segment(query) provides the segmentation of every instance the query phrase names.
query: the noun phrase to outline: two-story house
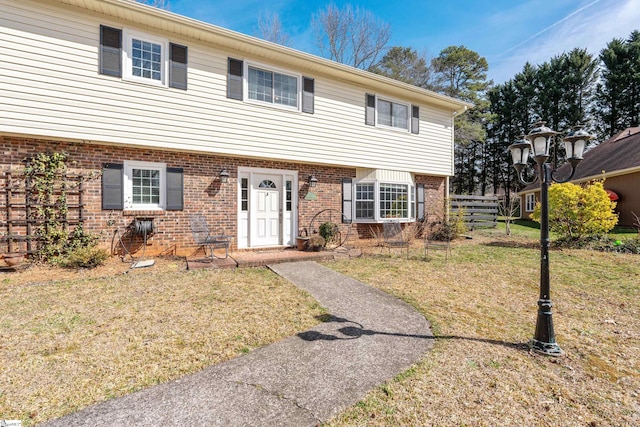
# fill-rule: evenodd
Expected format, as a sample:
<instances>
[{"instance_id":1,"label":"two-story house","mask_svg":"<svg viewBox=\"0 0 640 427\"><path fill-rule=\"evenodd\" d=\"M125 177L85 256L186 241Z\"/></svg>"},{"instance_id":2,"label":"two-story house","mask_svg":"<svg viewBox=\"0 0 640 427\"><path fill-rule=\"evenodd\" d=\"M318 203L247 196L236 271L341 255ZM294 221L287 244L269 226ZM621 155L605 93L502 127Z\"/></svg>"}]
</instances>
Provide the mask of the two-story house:
<instances>
[{"instance_id":1,"label":"two-story house","mask_svg":"<svg viewBox=\"0 0 640 427\"><path fill-rule=\"evenodd\" d=\"M83 200L85 229L101 234L106 246L114 228L124 228L137 217L152 218L155 232L150 241L152 252L171 250L182 255L194 249L188 219L191 214L203 213L211 227L222 227L234 238L233 249L294 246L295 237L317 212L328 207L340 211L356 231L354 239L366 234L367 226L393 218L409 223L442 206L453 170L454 116L470 108L471 104L305 53L127 0L0 0L0 169L14 171L25 165L20 162L38 152L66 152L72 170L99 176L87 182Z\"/></svg>"}]
</instances>

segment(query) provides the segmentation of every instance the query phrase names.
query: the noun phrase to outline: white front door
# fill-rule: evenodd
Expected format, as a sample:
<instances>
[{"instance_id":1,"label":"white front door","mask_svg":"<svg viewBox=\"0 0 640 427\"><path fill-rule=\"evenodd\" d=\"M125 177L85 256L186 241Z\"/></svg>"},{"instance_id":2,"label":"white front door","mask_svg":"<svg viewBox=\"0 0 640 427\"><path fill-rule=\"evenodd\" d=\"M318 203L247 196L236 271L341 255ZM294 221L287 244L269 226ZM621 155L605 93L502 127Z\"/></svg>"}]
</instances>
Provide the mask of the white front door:
<instances>
[{"instance_id":1,"label":"white front door","mask_svg":"<svg viewBox=\"0 0 640 427\"><path fill-rule=\"evenodd\" d=\"M281 188L279 176L271 176L257 175L254 180L254 188L253 195L255 203L253 213L254 233L252 241L253 246L271 246L280 244L281 210L280 196Z\"/></svg>"},{"instance_id":2,"label":"white front door","mask_svg":"<svg viewBox=\"0 0 640 427\"><path fill-rule=\"evenodd\" d=\"M252 168L238 167L238 248L285 246L294 246L297 227L297 201L298 197L297 188L298 182L297 171L260 168Z\"/></svg>"}]
</instances>

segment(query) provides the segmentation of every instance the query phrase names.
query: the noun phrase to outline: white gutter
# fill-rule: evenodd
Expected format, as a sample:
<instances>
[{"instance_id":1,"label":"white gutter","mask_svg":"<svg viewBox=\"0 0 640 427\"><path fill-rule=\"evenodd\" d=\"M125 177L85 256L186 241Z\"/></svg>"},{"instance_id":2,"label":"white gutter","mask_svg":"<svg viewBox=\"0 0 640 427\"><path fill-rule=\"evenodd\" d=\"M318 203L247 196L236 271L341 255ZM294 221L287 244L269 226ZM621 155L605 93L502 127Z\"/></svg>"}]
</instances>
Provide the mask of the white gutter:
<instances>
[{"instance_id":1,"label":"white gutter","mask_svg":"<svg viewBox=\"0 0 640 427\"><path fill-rule=\"evenodd\" d=\"M182 36L211 42L221 47L236 51L242 49L246 54L256 55L261 50L266 50L272 54L271 58L281 62L292 63L296 60L304 62L306 67L312 71L321 72L342 80L363 86L389 90L389 86L395 88L424 103L433 104L446 108L460 115L473 106L473 104L415 86L300 51L243 34L230 30L130 0L55 0L62 3L151 27L166 33L166 25L167 21L175 25L173 32ZM143 19L150 16L158 20Z\"/></svg>"}]
</instances>

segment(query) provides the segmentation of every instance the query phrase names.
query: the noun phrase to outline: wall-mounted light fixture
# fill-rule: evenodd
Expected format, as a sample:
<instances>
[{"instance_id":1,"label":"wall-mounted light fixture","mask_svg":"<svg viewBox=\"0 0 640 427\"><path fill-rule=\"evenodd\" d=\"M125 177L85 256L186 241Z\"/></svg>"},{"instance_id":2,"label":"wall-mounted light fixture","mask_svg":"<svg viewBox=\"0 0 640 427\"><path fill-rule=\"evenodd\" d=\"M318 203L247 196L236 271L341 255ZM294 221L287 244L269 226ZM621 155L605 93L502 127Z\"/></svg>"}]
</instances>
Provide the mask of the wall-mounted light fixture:
<instances>
[{"instance_id":1,"label":"wall-mounted light fixture","mask_svg":"<svg viewBox=\"0 0 640 427\"><path fill-rule=\"evenodd\" d=\"M222 169L219 174L220 180L221 183L224 184L228 183L229 177L230 175L227 169Z\"/></svg>"},{"instance_id":2,"label":"wall-mounted light fixture","mask_svg":"<svg viewBox=\"0 0 640 427\"><path fill-rule=\"evenodd\" d=\"M308 178L308 183L310 188L312 188L316 187L318 181L315 175L310 175Z\"/></svg>"}]
</instances>

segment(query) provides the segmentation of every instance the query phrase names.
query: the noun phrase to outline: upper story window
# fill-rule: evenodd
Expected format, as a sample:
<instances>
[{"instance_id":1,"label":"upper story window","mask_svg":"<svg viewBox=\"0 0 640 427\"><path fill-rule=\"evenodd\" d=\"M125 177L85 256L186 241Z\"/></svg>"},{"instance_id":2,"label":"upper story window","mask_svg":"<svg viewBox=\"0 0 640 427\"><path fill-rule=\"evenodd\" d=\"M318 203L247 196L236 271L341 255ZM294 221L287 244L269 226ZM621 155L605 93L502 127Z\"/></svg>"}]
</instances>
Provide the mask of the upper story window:
<instances>
[{"instance_id":1,"label":"upper story window","mask_svg":"<svg viewBox=\"0 0 640 427\"><path fill-rule=\"evenodd\" d=\"M162 82L164 65L163 54L164 49L162 44L146 41L136 38L132 38L131 43L131 62L132 60L131 72L132 76L155 80Z\"/></svg>"},{"instance_id":2,"label":"upper story window","mask_svg":"<svg viewBox=\"0 0 640 427\"><path fill-rule=\"evenodd\" d=\"M315 83L314 79L271 69L248 64L244 61L228 57L227 97L232 99L253 101L314 114Z\"/></svg>"},{"instance_id":3,"label":"upper story window","mask_svg":"<svg viewBox=\"0 0 640 427\"><path fill-rule=\"evenodd\" d=\"M389 101L381 99L378 99L377 118L377 124L380 125L408 130L409 126L408 117L409 105Z\"/></svg>"},{"instance_id":4,"label":"upper story window","mask_svg":"<svg viewBox=\"0 0 640 427\"><path fill-rule=\"evenodd\" d=\"M419 128L420 114L418 106L408 104L383 98L370 94L366 94L365 121L367 125L384 127L401 130L409 131L415 134L419 134Z\"/></svg>"},{"instance_id":5,"label":"upper story window","mask_svg":"<svg viewBox=\"0 0 640 427\"><path fill-rule=\"evenodd\" d=\"M248 95L249 99L298 108L298 78L294 76L268 71L258 68L248 67Z\"/></svg>"},{"instance_id":6,"label":"upper story window","mask_svg":"<svg viewBox=\"0 0 640 427\"><path fill-rule=\"evenodd\" d=\"M124 79L153 84L164 85L166 78L167 58L166 60L167 41L140 34L125 32L124 55Z\"/></svg>"},{"instance_id":7,"label":"upper story window","mask_svg":"<svg viewBox=\"0 0 640 427\"><path fill-rule=\"evenodd\" d=\"M248 99L298 109L299 89L299 77L254 67L248 66L247 80L248 84Z\"/></svg>"},{"instance_id":8,"label":"upper story window","mask_svg":"<svg viewBox=\"0 0 640 427\"><path fill-rule=\"evenodd\" d=\"M165 39L145 34L108 27L100 25L100 73L142 83L160 86L167 86L180 89L187 89L187 47L169 42Z\"/></svg>"}]
</instances>

